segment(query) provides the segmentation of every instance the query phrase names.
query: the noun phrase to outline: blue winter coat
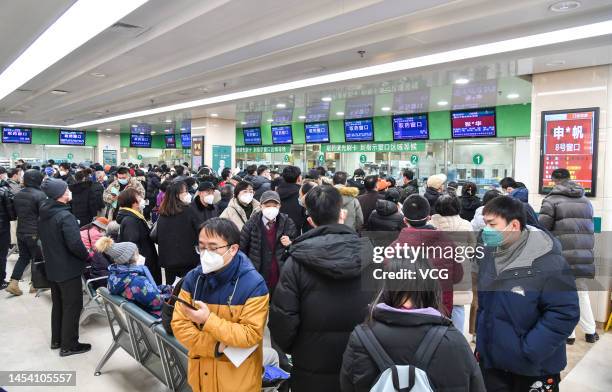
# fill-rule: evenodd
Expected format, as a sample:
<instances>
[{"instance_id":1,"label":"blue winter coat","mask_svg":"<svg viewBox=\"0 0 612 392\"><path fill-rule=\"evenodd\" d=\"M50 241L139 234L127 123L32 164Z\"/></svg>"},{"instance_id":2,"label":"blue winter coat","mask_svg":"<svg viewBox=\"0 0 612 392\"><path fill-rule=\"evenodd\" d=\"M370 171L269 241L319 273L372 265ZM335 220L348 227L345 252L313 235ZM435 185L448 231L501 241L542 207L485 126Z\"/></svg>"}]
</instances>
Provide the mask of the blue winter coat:
<instances>
[{"instance_id":1,"label":"blue winter coat","mask_svg":"<svg viewBox=\"0 0 612 392\"><path fill-rule=\"evenodd\" d=\"M560 244L547 233L529 226L530 234L525 246L515 258L498 276L493 256L494 248L486 248L485 257L480 261L478 283L477 351L484 367L504 370L517 374L532 376L539 376L555 374L563 370L567 364L565 342L579 320L579 309L575 283L571 270L561 254Z\"/></svg>"},{"instance_id":2,"label":"blue winter coat","mask_svg":"<svg viewBox=\"0 0 612 392\"><path fill-rule=\"evenodd\" d=\"M111 264L108 268L110 273L108 279L108 288L111 294L123 296L154 316L160 317L163 302L171 295L172 287L165 285L156 285L152 277L150 272L146 266Z\"/></svg>"}]
</instances>

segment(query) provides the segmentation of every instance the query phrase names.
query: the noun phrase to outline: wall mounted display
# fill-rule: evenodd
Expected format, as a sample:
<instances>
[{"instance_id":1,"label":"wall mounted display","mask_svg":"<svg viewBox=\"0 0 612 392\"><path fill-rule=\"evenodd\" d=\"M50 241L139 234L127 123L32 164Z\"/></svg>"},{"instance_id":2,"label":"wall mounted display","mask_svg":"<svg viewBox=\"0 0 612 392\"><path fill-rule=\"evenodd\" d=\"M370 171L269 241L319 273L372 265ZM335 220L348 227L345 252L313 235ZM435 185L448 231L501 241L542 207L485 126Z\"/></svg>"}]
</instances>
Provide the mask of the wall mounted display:
<instances>
[{"instance_id":1,"label":"wall mounted display","mask_svg":"<svg viewBox=\"0 0 612 392\"><path fill-rule=\"evenodd\" d=\"M151 148L152 139L152 135L142 134L131 134L130 137L130 147Z\"/></svg>"},{"instance_id":2,"label":"wall mounted display","mask_svg":"<svg viewBox=\"0 0 612 392\"><path fill-rule=\"evenodd\" d=\"M429 108L430 90L428 89L414 91L398 92L394 94L393 109L395 112L412 113L419 113L426 112Z\"/></svg>"},{"instance_id":3,"label":"wall mounted display","mask_svg":"<svg viewBox=\"0 0 612 392\"><path fill-rule=\"evenodd\" d=\"M416 114L414 115L397 115L392 117L393 141L407 140L414 140L429 139L428 117L427 114Z\"/></svg>"},{"instance_id":4,"label":"wall mounted display","mask_svg":"<svg viewBox=\"0 0 612 392\"><path fill-rule=\"evenodd\" d=\"M344 121L345 141L348 142L357 142L374 141L374 133L373 118L368 118L366 119L352 119Z\"/></svg>"},{"instance_id":5,"label":"wall mounted display","mask_svg":"<svg viewBox=\"0 0 612 392\"><path fill-rule=\"evenodd\" d=\"M181 133L181 144L183 148L191 148L191 133Z\"/></svg>"},{"instance_id":6,"label":"wall mounted display","mask_svg":"<svg viewBox=\"0 0 612 392\"><path fill-rule=\"evenodd\" d=\"M171 149L175 149L176 147L176 140L175 135L164 135L165 145L166 148Z\"/></svg>"},{"instance_id":7,"label":"wall mounted display","mask_svg":"<svg viewBox=\"0 0 612 392\"><path fill-rule=\"evenodd\" d=\"M262 141L261 134L261 128L257 127L252 127L250 128L243 128L244 144L247 145L261 145Z\"/></svg>"},{"instance_id":8,"label":"wall mounted display","mask_svg":"<svg viewBox=\"0 0 612 392\"><path fill-rule=\"evenodd\" d=\"M451 112L451 116L452 138L468 138L491 137L496 137L496 113L494 108L488 108L486 109L460 111L455 111Z\"/></svg>"},{"instance_id":9,"label":"wall mounted display","mask_svg":"<svg viewBox=\"0 0 612 392\"><path fill-rule=\"evenodd\" d=\"M374 96L360 96L347 99L345 105L345 109L344 116L347 118L361 118L372 117L374 114L374 103L375 101Z\"/></svg>"},{"instance_id":10,"label":"wall mounted display","mask_svg":"<svg viewBox=\"0 0 612 392\"><path fill-rule=\"evenodd\" d=\"M5 143L28 144L32 144L32 129L28 128L2 127L2 142Z\"/></svg>"},{"instance_id":11,"label":"wall mounted display","mask_svg":"<svg viewBox=\"0 0 612 392\"><path fill-rule=\"evenodd\" d=\"M292 133L292 129L291 125L276 125L271 127L272 139L272 144L292 144L293 142Z\"/></svg>"},{"instance_id":12,"label":"wall mounted display","mask_svg":"<svg viewBox=\"0 0 612 392\"><path fill-rule=\"evenodd\" d=\"M59 145L68 145L85 146L86 140L86 134L84 131L72 130L59 130Z\"/></svg>"},{"instance_id":13,"label":"wall mounted display","mask_svg":"<svg viewBox=\"0 0 612 392\"><path fill-rule=\"evenodd\" d=\"M329 132L329 126L328 122L317 122L313 123L304 123L305 139L306 143L327 143L330 141Z\"/></svg>"}]
</instances>

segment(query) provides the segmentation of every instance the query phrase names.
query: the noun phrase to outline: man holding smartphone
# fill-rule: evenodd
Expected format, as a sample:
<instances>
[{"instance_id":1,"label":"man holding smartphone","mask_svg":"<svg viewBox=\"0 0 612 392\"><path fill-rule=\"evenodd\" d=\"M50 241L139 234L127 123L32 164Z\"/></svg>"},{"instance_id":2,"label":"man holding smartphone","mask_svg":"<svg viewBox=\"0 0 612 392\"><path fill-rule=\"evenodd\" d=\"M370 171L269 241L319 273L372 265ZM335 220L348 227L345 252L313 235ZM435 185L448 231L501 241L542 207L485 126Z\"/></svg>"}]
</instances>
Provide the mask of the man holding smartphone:
<instances>
[{"instance_id":1,"label":"man holding smartphone","mask_svg":"<svg viewBox=\"0 0 612 392\"><path fill-rule=\"evenodd\" d=\"M200 256L201 264L186 275L179 296L184 301L193 305L197 311L177 300L172 320L172 328L175 336L189 351L189 369L188 380L193 391L260 391L262 380L262 359L264 327L267 319L269 304L269 296L266 284L262 277L254 268L247 256L239 250L240 233L236 225L227 219L211 218L200 227L199 242L196 249ZM235 350L252 351L244 361L236 365L223 352L228 346Z\"/></svg>"}]
</instances>

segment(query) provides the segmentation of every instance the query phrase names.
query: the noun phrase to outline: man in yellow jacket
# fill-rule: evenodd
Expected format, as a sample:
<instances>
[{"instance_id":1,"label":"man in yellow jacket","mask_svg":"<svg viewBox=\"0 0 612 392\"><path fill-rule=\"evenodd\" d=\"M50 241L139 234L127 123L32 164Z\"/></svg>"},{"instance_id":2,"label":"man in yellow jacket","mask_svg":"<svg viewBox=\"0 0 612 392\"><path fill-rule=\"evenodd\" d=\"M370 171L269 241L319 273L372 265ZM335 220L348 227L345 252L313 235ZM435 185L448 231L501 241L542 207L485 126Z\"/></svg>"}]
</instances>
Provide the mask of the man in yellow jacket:
<instances>
[{"instance_id":1,"label":"man in yellow jacket","mask_svg":"<svg viewBox=\"0 0 612 392\"><path fill-rule=\"evenodd\" d=\"M175 336L188 350L189 359L188 380L193 391L215 392L220 391L260 391L262 382L262 341L269 308L269 295L265 281L254 268L248 257L239 250L240 233L236 225L227 219L213 218L204 223L200 229L198 250L200 254L201 264L186 275L180 293L179 298L193 305L197 311L177 301L172 320L172 328ZM242 349L256 348L239 366L235 366L223 352L227 347Z\"/></svg>"}]
</instances>

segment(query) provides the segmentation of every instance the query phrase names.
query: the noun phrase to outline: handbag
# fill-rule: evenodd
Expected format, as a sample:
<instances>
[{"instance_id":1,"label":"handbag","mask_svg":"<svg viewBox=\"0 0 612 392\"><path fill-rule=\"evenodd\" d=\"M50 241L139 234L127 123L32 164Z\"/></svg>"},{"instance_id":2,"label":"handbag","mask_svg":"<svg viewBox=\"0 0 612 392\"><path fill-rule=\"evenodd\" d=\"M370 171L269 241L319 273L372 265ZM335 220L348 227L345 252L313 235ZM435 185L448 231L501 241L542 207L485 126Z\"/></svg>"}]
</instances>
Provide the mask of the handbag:
<instances>
[{"instance_id":1,"label":"handbag","mask_svg":"<svg viewBox=\"0 0 612 392\"><path fill-rule=\"evenodd\" d=\"M45 265L45 261L36 261L32 263L31 272L31 279L33 288L38 289L44 289L51 288L51 285L47 277Z\"/></svg>"}]
</instances>

